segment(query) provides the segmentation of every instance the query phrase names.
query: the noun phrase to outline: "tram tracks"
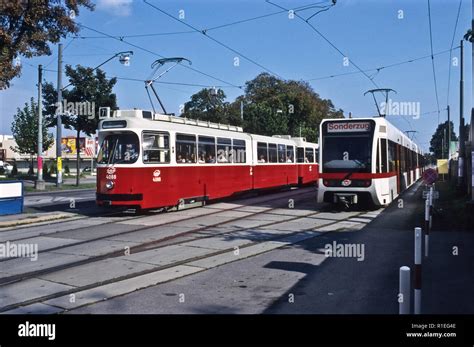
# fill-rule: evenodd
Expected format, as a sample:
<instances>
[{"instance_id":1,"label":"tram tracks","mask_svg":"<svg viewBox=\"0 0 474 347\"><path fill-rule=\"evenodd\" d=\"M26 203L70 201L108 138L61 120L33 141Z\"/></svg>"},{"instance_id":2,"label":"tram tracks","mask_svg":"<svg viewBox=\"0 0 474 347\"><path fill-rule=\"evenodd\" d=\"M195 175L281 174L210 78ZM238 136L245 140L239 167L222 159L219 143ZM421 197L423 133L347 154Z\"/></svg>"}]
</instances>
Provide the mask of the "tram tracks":
<instances>
[{"instance_id":1,"label":"tram tracks","mask_svg":"<svg viewBox=\"0 0 474 347\"><path fill-rule=\"evenodd\" d=\"M91 225L65 230L61 230L49 233L40 233L36 235L10 239L1 242L15 242L33 238L34 237L56 237L62 233L67 232L77 231L116 224L123 224L124 222L148 218L151 216L165 215L185 211L192 209L185 209L171 212L166 211L154 212L150 212L145 215L140 215L122 219L118 221L111 221L102 223L95 225ZM275 200L284 199L288 199L287 195L280 197L271 196L273 194L267 194L257 197L266 197L270 195L267 199L262 200L255 203L251 203L247 206L252 206L255 204L261 204ZM140 231L166 224L167 222L157 224L148 226L145 228L136 229L116 234L110 236L116 236L136 231ZM308 192L301 193L299 188L296 190L292 190L280 192L275 194L282 194L291 193L288 195L293 195L294 193L305 194L315 194L315 191L312 189ZM243 207L241 205L233 208L212 212L203 215L207 216L214 215L220 213L233 211ZM119 216L125 212L123 211L107 213L99 216L104 217ZM245 201L255 199L254 197L235 201L230 201L228 202L238 204L241 200ZM187 221L200 216L191 216L180 219L180 221ZM64 220L62 221L54 221L45 225L53 224L66 223L70 221ZM20 229L33 228L38 226L32 225L27 226L23 226L14 230ZM72 221L76 221L81 219L88 218L87 216L75 219ZM10 259L0 259L1 262ZM66 245L71 247L72 244ZM4 230L8 232L12 230ZM98 240L99 238L90 240Z\"/></svg>"},{"instance_id":2,"label":"tram tracks","mask_svg":"<svg viewBox=\"0 0 474 347\"><path fill-rule=\"evenodd\" d=\"M0 312L7 311L19 307L56 298L109 284L160 271L176 266L194 261L208 258L233 251L233 247L214 251L199 256L185 259L166 265L157 266L150 269L135 272L127 275L116 277L111 279L73 288L48 295L10 305L0 308ZM152 242L139 245L142 249L136 248L133 254L140 252L156 249L177 244L185 245L194 240L204 238L211 238L217 235L226 235L230 236L234 233L253 229L255 228L244 228L239 230L225 231L217 234L213 233L210 235L197 237L193 239L184 241L177 241L174 243L163 244L163 242L171 238L168 238ZM281 240L300 233L311 232L317 232L316 227L312 227L304 230L300 230L296 232L290 232L283 234L261 241L251 241L239 247L242 249L264 242ZM318 211L307 215L298 216L281 221L281 220L271 222L260 225L258 228L269 226L285 222L295 221L302 218L307 218L317 215L323 211ZM365 211L344 218L332 221L324 225L325 227L355 218L366 213ZM113 253L94 258L92 262L117 256L122 256L124 252L113 252ZM49 272L60 271L59 267L45 269ZM36 272L28 278L41 277L40 272ZM204 230L215 227L215 225L198 228ZM81 266L76 262L73 266L69 265L68 267ZM12 282L2 284L2 286L10 284ZM27 279L24 277L17 280L22 280ZM276 207L271 210L281 208ZM257 215L260 213L256 213L252 215ZM226 224L227 222L217 224ZM318 235L323 234L320 231ZM262 212L270 212L267 210ZM327 233L332 231L322 232Z\"/></svg>"},{"instance_id":3,"label":"tram tracks","mask_svg":"<svg viewBox=\"0 0 474 347\"><path fill-rule=\"evenodd\" d=\"M155 224L145 226L107 235L49 248L38 251L38 254L43 254L49 252L55 252L76 246L84 245L98 241L112 239L116 237L148 230L160 227L164 225L171 226L175 223L189 221L201 217L209 217L238 210L248 206L252 206L269 202L276 202L282 200L288 201L289 195L279 196L257 201L252 204L219 210L202 215L186 217L172 222L166 222ZM21 274L0 278L0 286L14 282L23 280L23 276L43 275L45 273L49 273L52 268L56 271L104 259L123 255L123 250L115 251L81 260L41 270L33 271ZM224 221L192 229L156 240L140 244L129 248L131 253L148 250L156 244L162 243L194 233L198 233L210 228L218 227L224 224L231 223L240 220L241 217L230 218ZM279 206L252 213L246 216L246 218L256 216L263 213L267 213L283 207ZM116 221L98 225L101 226L119 223L122 224L132 219ZM313 190L308 192L298 192L298 199L309 194L314 194ZM76 231L93 228L95 226L88 226L69 230L67 232ZM16 258L0 259L0 263L18 259ZM48 237L65 232L60 231L51 234L43 235ZM9 242L13 242L25 239L17 239ZM145 218L151 217L147 215ZM238 231L244 230L240 228Z\"/></svg>"}]
</instances>

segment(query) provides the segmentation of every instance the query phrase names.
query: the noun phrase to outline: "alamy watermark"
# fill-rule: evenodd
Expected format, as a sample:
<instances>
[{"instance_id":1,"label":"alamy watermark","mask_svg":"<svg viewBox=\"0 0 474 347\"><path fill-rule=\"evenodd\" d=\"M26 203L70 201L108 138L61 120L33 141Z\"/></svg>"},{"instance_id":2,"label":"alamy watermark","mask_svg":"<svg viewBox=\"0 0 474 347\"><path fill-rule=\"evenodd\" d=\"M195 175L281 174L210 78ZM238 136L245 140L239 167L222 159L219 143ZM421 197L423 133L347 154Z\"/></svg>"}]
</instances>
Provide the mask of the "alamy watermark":
<instances>
[{"instance_id":1,"label":"alamy watermark","mask_svg":"<svg viewBox=\"0 0 474 347\"><path fill-rule=\"evenodd\" d=\"M83 101L85 102L71 102L66 100L68 99L63 99L62 103L56 103L56 114L64 114L70 116L84 116L90 119L95 119L95 102Z\"/></svg>"},{"instance_id":2,"label":"alamy watermark","mask_svg":"<svg viewBox=\"0 0 474 347\"><path fill-rule=\"evenodd\" d=\"M30 258L31 261L37 261L38 257L38 244L16 243L11 243L8 241L5 243L0 244L0 258L15 258L19 257Z\"/></svg>"},{"instance_id":3,"label":"alamy watermark","mask_svg":"<svg viewBox=\"0 0 474 347\"><path fill-rule=\"evenodd\" d=\"M344 244L338 243L334 241L330 244L326 244L324 248L324 252L326 257L334 257L351 258L355 258L359 261L363 261L365 258L365 244Z\"/></svg>"},{"instance_id":4,"label":"alamy watermark","mask_svg":"<svg viewBox=\"0 0 474 347\"><path fill-rule=\"evenodd\" d=\"M18 329L18 337L45 337L49 340L55 340L56 333L55 325L54 323L50 324L45 324L31 323L27 320L24 324L19 324Z\"/></svg>"},{"instance_id":5,"label":"alamy watermark","mask_svg":"<svg viewBox=\"0 0 474 347\"><path fill-rule=\"evenodd\" d=\"M420 118L421 112L421 102L400 102L392 101L392 99L388 99L388 102L384 102L380 103L380 110L381 114L388 115L410 116L414 119Z\"/></svg>"}]
</instances>

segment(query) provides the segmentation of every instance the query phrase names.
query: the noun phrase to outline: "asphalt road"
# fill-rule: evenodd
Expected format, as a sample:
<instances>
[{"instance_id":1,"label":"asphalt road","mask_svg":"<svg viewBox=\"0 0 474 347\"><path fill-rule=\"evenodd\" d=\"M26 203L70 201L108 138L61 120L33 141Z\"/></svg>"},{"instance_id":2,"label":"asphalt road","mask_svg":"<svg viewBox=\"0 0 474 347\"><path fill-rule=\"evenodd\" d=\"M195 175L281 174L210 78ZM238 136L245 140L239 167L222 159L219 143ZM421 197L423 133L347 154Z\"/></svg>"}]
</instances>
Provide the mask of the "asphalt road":
<instances>
[{"instance_id":1,"label":"asphalt road","mask_svg":"<svg viewBox=\"0 0 474 347\"><path fill-rule=\"evenodd\" d=\"M169 313L337 313L369 313L398 314L398 273L400 266L407 265L413 269L413 228L422 224L421 192L417 184L386 209L345 211L334 210L326 204L316 204L314 187L238 199L212 204L205 207L169 213L95 215L82 212L86 217L44 225L18 228L0 233L0 241L38 244L40 252L36 263L26 259L3 259L0 274L0 311L8 313ZM474 257L470 251L474 244L470 235L454 233L434 235L432 243L433 256L426 260L423 279L424 294L422 313L473 313L474 305L470 297L474 289ZM324 250L329 246L352 247L360 252L329 257ZM90 213L97 213L94 202L87 200L89 192L82 192L84 198L80 212L90 203ZM460 256L452 257L450 251L453 244L460 248ZM56 193L64 199L81 192ZM57 208L61 206L46 202L41 208ZM294 202L294 208L288 208L290 200ZM70 294L78 298L71 303Z\"/></svg>"},{"instance_id":2,"label":"asphalt road","mask_svg":"<svg viewBox=\"0 0 474 347\"><path fill-rule=\"evenodd\" d=\"M417 225L419 212L416 202L418 198L412 189L403 196L403 208L398 208L398 204L392 205L368 225L359 231L335 231L237 262L231 263L167 283L148 288L75 310L70 313L275 313L313 314L318 313L351 313L360 314L365 313L398 314L398 271L400 266L407 265L413 268L413 228ZM334 243L364 245L364 260L360 261L353 257L326 257L324 253L325 245Z\"/></svg>"}]
</instances>

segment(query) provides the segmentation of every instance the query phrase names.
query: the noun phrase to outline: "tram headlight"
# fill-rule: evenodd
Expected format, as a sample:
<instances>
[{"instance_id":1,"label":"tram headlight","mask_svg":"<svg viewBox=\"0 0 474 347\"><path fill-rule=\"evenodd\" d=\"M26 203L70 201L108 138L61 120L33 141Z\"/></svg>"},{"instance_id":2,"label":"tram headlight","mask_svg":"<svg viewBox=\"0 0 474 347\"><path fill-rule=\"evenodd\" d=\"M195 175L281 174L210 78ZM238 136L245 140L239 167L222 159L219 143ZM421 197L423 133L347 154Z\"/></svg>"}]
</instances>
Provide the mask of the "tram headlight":
<instances>
[{"instance_id":1,"label":"tram headlight","mask_svg":"<svg viewBox=\"0 0 474 347\"><path fill-rule=\"evenodd\" d=\"M110 180L106 182L105 187L110 190L114 187L114 182Z\"/></svg>"}]
</instances>

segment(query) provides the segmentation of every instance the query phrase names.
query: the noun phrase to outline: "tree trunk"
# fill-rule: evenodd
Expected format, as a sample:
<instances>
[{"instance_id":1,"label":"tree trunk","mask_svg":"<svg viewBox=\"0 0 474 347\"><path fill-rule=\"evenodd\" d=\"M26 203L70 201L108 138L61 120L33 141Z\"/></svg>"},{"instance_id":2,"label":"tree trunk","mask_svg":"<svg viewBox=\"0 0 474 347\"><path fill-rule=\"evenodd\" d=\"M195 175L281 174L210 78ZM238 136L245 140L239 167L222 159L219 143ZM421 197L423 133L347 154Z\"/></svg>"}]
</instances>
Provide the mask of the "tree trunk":
<instances>
[{"instance_id":1,"label":"tree trunk","mask_svg":"<svg viewBox=\"0 0 474 347\"><path fill-rule=\"evenodd\" d=\"M77 130L76 141L76 186L79 186L80 184L80 132L81 131Z\"/></svg>"}]
</instances>

